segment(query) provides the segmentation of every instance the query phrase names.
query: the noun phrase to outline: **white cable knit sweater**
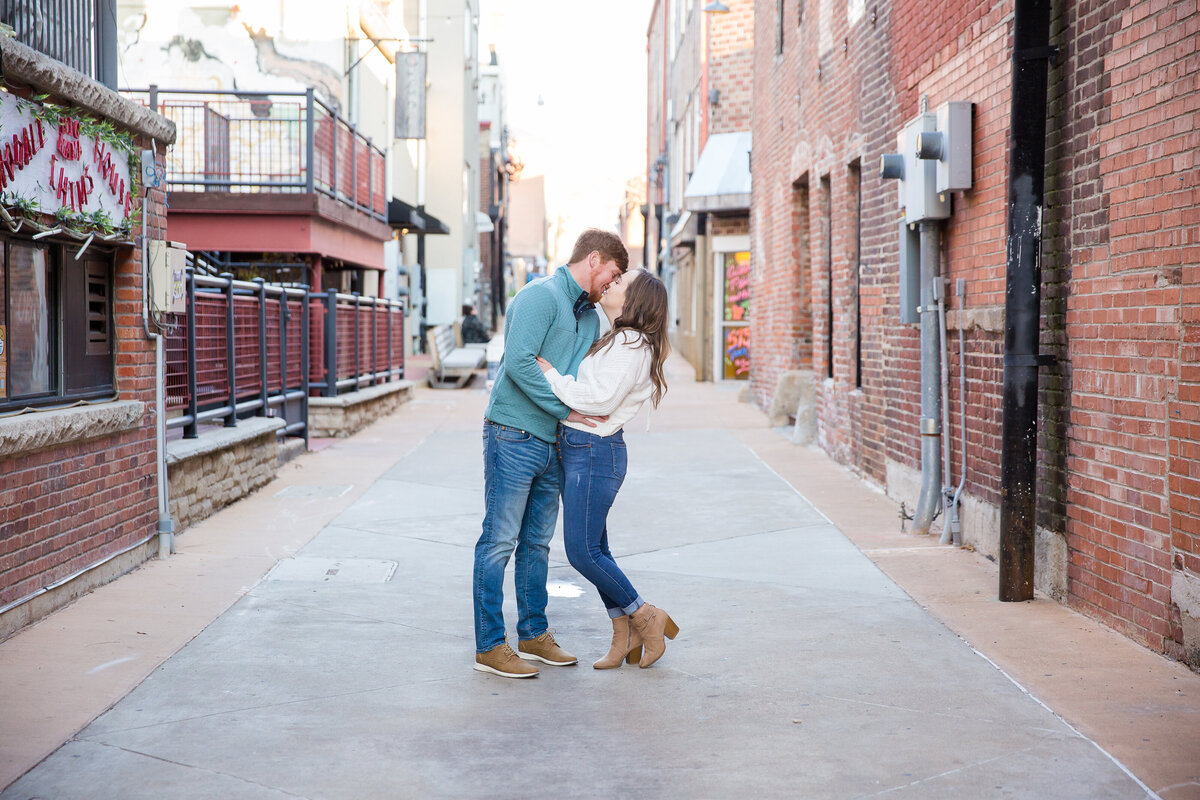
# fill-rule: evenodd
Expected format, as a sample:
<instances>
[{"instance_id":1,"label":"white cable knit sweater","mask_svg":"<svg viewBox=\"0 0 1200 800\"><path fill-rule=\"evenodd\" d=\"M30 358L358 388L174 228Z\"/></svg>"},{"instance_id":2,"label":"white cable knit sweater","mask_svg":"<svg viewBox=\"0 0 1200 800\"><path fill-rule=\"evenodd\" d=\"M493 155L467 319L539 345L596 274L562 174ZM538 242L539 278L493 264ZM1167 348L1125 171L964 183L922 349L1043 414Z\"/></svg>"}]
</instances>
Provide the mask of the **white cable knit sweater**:
<instances>
[{"instance_id":1,"label":"white cable knit sweater","mask_svg":"<svg viewBox=\"0 0 1200 800\"><path fill-rule=\"evenodd\" d=\"M565 405L585 415L608 415L608 420L593 428L579 423L563 422L564 425L600 436L608 436L620 430L624 424L634 417L652 393L653 387L650 378L651 352L643 343L644 337L639 333L624 331L617 335L611 345L584 359L579 368L577 378L561 375L554 368L545 373L554 393Z\"/></svg>"}]
</instances>

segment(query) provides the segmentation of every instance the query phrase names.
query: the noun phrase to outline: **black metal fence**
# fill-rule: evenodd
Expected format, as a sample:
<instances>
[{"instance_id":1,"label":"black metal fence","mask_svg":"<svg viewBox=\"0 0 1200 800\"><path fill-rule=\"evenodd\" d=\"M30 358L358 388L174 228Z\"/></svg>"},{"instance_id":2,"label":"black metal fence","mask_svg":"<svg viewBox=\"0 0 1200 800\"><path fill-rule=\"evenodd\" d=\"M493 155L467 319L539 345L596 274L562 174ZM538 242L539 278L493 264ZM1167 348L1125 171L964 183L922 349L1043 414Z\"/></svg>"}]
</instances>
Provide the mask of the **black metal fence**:
<instances>
[{"instance_id":1,"label":"black metal fence","mask_svg":"<svg viewBox=\"0 0 1200 800\"><path fill-rule=\"evenodd\" d=\"M217 276L199 274L189 267L186 279L186 310L166 344L165 384L168 410L173 413L167 427L182 427L186 439L196 437L200 423L220 421L227 427L235 427L240 416L277 416L286 421L282 433L307 438L308 398L314 394L330 396L404 378L403 307L396 301L334 293L310 293L306 288L271 285L262 280L238 281L228 274Z\"/></svg>"},{"instance_id":2,"label":"black metal fence","mask_svg":"<svg viewBox=\"0 0 1200 800\"><path fill-rule=\"evenodd\" d=\"M37 51L65 64L112 89L116 89L117 55L116 24L116 0L0 0L0 20L14 29L16 39Z\"/></svg>"}]
</instances>

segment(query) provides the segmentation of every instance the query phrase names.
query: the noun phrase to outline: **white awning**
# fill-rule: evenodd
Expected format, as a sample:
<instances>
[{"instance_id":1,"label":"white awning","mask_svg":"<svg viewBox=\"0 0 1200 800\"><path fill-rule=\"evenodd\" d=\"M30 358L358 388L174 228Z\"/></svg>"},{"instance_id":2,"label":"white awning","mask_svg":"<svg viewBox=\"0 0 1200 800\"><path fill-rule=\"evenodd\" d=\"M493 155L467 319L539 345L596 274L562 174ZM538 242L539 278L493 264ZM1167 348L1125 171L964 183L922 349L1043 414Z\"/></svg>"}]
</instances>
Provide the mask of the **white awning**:
<instances>
[{"instance_id":1,"label":"white awning","mask_svg":"<svg viewBox=\"0 0 1200 800\"><path fill-rule=\"evenodd\" d=\"M709 212L748 209L750 205L751 180L749 155L752 147L752 134L748 131L709 135L684 193L684 205L688 210Z\"/></svg>"},{"instance_id":2,"label":"white awning","mask_svg":"<svg viewBox=\"0 0 1200 800\"><path fill-rule=\"evenodd\" d=\"M494 231L494 225L490 217L485 213L481 211L477 211L477 233L489 233Z\"/></svg>"}]
</instances>

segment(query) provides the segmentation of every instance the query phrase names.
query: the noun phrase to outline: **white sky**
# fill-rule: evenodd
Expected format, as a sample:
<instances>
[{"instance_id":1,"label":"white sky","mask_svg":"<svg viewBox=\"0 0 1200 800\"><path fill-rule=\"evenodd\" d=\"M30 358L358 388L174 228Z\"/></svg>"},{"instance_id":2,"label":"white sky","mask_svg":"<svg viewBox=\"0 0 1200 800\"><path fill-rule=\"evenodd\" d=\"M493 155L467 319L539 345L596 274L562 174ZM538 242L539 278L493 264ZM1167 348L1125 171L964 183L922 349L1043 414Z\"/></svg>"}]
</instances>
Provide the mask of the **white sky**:
<instances>
[{"instance_id":1,"label":"white sky","mask_svg":"<svg viewBox=\"0 0 1200 800\"><path fill-rule=\"evenodd\" d=\"M495 44L507 91L508 124L527 175L545 174L549 221L563 216L563 247L569 248L576 234L585 227L615 228L627 179L645 173L646 36L652 0L481 0L479 31L482 63L487 63L488 44Z\"/></svg>"}]
</instances>

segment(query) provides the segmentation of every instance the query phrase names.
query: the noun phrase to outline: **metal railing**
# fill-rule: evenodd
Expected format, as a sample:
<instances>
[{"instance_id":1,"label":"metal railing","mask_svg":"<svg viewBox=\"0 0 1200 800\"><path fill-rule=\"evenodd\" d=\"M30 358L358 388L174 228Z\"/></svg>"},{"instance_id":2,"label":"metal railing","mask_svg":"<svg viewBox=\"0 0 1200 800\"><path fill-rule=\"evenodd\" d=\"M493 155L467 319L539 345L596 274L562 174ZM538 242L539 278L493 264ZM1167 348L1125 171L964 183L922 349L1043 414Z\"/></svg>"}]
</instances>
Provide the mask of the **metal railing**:
<instances>
[{"instance_id":1,"label":"metal railing","mask_svg":"<svg viewBox=\"0 0 1200 800\"><path fill-rule=\"evenodd\" d=\"M324 396L334 396L343 390L355 390L391 381L404 376L404 345L403 304L398 301L344 294L331 291L311 294L310 362L311 366L310 389Z\"/></svg>"},{"instance_id":2,"label":"metal railing","mask_svg":"<svg viewBox=\"0 0 1200 800\"><path fill-rule=\"evenodd\" d=\"M14 38L32 48L111 88L115 88L117 59L116 0L0 0L0 20L14 29Z\"/></svg>"},{"instance_id":3,"label":"metal railing","mask_svg":"<svg viewBox=\"0 0 1200 800\"><path fill-rule=\"evenodd\" d=\"M217 277L196 274L189 268L186 279L186 308L183 321L167 340L165 386L168 410L182 413L168 420L167 427L183 427L185 438L195 438L198 424L221 419L227 427L236 427L239 415L280 416L287 422L283 434L307 436L308 354L309 305L307 289L273 286L259 279L252 282L236 281L228 273Z\"/></svg>"},{"instance_id":4,"label":"metal railing","mask_svg":"<svg viewBox=\"0 0 1200 800\"><path fill-rule=\"evenodd\" d=\"M329 292L311 293L305 288L267 284L261 279L240 282L227 273L217 276L199 274L189 267L186 274L186 309L178 326L167 338L165 386L168 410L174 414L166 426L183 428L185 438L195 438L200 423L220 421L227 427L235 427L240 416L279 416L287 423L280 433L307 437L308 399L310 395L331 396L404 378L404 320L401 302Z\"/></svg>"},{"instance_id":5,"label":"metal railing","mask_svg":"<svg viewBox=\"0 0 1200 800\"><path fill-rule=\"evenodd\" d=\"M172 191L320 193L380 221L386 221L386 154L339 113L314 95L312 87L303 92L236 92L201 90L165 90L153 85L146 89L124 89L127 94L143 97L149 108L172 120L178 129L176 144L166 154L166 180Z\"/></svg>"}]
</instances>

